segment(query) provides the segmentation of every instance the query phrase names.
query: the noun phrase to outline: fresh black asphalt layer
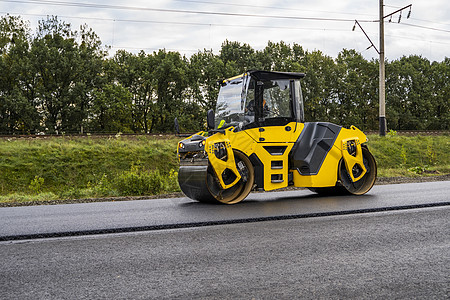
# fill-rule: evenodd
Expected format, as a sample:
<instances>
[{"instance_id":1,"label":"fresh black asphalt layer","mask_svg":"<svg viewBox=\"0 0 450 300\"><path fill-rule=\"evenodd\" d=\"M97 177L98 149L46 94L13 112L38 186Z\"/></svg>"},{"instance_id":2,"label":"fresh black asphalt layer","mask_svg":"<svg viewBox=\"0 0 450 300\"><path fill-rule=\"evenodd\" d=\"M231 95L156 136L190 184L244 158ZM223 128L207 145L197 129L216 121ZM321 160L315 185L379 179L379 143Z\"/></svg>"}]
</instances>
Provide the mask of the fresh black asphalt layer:
<instances>
[{"instance_id":1,"label":"fresh black asphalt layer","mask_svg":"<svg viewBox=\"0 0 450 300\"><path fill-rule=\"evenodd\" d=\"M395 185L375 186L369 194L362 196L336 196L322 197L307 191L296 191L261 193L251 194L245 202L233 206L221 205L210 205L194 202L187 198L144 200L121 202L114 202L7 208L0 208L0 241L5 241L90 235L184 228L283 220L393 211L442 206L449 206L448 193L450 181L417 183Z\"/></svg>"},{"instance_id":2,"label":"fresh black asphalt layer","mask_svg":"<svg viewBox=\"0 0 450 300\"><path fill-rule=\"evenodd\" d=\"M239 219L216 221L195 222L191 223L167 224L155 225L151 226L131 227L106 229L60 232L36 234L4 236L0 237L0 241L26 240L31 239L51 238L77 236L91 235L121 233L127 233L143 231L163 230L172 229L188 228L219 225L236 224L271 221L310 218L359 214L382 212L414 209L435 207L450 206L450 202L444 202L442 203L431 203L414 205L376 208L345 211L338 211L332 212L277 216L254 218Z\"/></svg>"}]
</instances>

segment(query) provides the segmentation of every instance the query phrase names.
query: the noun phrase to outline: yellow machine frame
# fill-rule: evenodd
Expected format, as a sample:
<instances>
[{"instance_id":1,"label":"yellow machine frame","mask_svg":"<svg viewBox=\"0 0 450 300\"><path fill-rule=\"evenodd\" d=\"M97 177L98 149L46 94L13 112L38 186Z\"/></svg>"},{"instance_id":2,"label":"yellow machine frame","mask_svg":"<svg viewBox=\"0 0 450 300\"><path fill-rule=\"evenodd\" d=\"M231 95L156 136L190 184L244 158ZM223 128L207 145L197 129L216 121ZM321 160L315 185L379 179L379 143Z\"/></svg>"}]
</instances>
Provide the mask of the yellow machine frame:
<instances>
[{"instance_id":1,"label":"yellow machine frame","mask_svg":"<svg viewBox=\"0 0 450 300\"><path fill-rule=\"evenodd\" d=\"M290 169L289 162L289 156L294 145L303 130L304 124L293 122L285 126L275 126L261 127L235 132L232 126L221 132L216 133L205 140L205 150L208 154L209 161L223 189L228 189L237 183L242 178L236 167L233 151L240 151L248 157L255 153L264 166L264 190L268 191L286 187L289 183L289 173L292 173L294 186L299 187L328 187L335 186L338 179L338 167L340 160L344 159L346 169L352 180L356 181L362 178L366 172L363 160L361 144L367 141L366 135L353 125L350 129L342 128L332 147L326 156L317 175L302 175L296 170ZM217 158L213 151L218 144L224 144L228 155L226 161ZM237 178L231 183L225 184L221 175L226 169L231 170ZM282 146L286 147L283 153L272 154L264 149L268 146ZM352 170L355 165L359 165L362 170L358 177L354 178ZM352 154L348 151L350 144L354 144L357 152ZM278 176L279 180L273 182L272 175ZM284 129L288 126L295 129L291 132ZM205 135L205 132L200 132L196 135ZM263 137L264 143L258 140Z\"/></svg>"}]
</instances>

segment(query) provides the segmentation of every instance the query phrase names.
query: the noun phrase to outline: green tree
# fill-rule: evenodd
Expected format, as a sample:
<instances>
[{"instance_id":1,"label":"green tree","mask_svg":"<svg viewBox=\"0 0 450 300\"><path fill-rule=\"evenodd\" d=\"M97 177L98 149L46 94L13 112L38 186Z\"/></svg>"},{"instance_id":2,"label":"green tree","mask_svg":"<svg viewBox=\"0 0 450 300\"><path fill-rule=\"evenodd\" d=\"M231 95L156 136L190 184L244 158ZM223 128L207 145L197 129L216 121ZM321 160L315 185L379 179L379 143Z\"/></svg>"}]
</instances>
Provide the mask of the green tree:
<instances>
[{"instance_id":1,"label":"green tree","mask_svg":"<svg viewBox=\"0 0 450 300\"><path fill-rule=\"evenodd\" d=\"M306 53L300 45L294 43L292 47L288 44L282 41L278 43L276 43L269 41L267 46L261 51L257 51L256 55L257 59L257 63L256 64L258 67L268 71L284 71L286 72L303 71L302 64Z\"/></svg>"},{"instance_id":2,"label":"green tree","mask_svg":"<svg viewBox=\"0 0 450 300\"><path fill-rule=\"evenodd\" d=\"M121 50L109 59L99 37L85 24L77 31L72 30L71 25L52 16L40 21L36 33L32 34L28 23L21 18L7 15L0 17L0 132L13 134L17 133L56 132L78 132L84 129L97 131L146 132L169 132L173 130L173 118L177 116L184 131L193 131L203 128L207 110L215 107L218 91L217 81L254 69L278 71L303 72L307 75L302 83L307 121L328 121L349 126L353 124L363 129L375 129L378 125L378 61L368 61L354 50L343 50L335 60L317 51L306 52L300 44L289 45L284 42L269 42L264 49L255 51L249 44L225 40L218 55L209 50L199 51L188 59L179 53L162 50L147 55L144 51L134 54ZM413 55L386 63L386 108L388 127L394 129L449 129L450 120L449 93L450 59L446 58L441 62L432 62L420 56Z\"/></svg>"},{"instance_id":3,"label":"green tree","mask_svg":"<svg viewBox=\"0 0 450 300\"><path fill-rule=\"evenodd\" d=\"M155 68L153 69L152 76L156 84L156 92L157 98L152 117L152 122L150 132L168 132L173 131L173 120L179 113L184 106L183 104L187 96L187 86L188 82L187 77L187 59L183 57L177 52L167 52L164 50L160 50L153 55L155 60Z\"/></svg>"},{"instance_id":4,"label":"green tree","mask_svg":"<svg viewBox=\"0 0 450 300\"><path fill-rule=\"evenodd\" d=\"M91 102L91 96L96 84L97 75L101 73L102 61L106 54L101 48L101 43L93 31L84 26L80 27L80 32L72 30L70 24L60 21L55 17L48 17L47 19L39 22L39 26L36 36L31 45L30 58L32 70L38 76L35 84L36 97L43 112L43 122L48 132L79 132L87 121Z\"/></svg>"},{"instance_id":5,"label":"green tree","mask_svg":"<svg viewBox=\"0 0 450 300\"><path fill-rule=\"evenodd\" d=\"M305 111L305 117L307 121L334 121L336 118L336 102L336 97L335 93L337 81L337 75L336 66L332 58L323 54L320 50L306 53L302 64L306 73L306 76L302 82Z\"/></svg>"},{"instance_id":6,"label":"green tree","mask_svg":"<svg viewBox=\"0 0 450 300\"><path fill-rule=\"evenodd\" d=\"M429 123L427 127L428 129L437 130L450 130L450 62L450 58L446 57L442 62L433 62L431 66L431 95L430 100L433 104L430 112Z\"/></svg>"},{"instance_id":7,"label":"green tree","mask_svg":"<svg viewBox=\"0 0 450 300\"><path fill-rule=\"evenodd\" d=\"M132 127L133 127L132 112L132 96L129 91L118 83L116 84L106 83L101 89L97 89L94 93L94 99L91 111L93 117L92 120L91 129L96 132L133 132Z\"/></svg>"},{"instance_id":8,"label":"green tree","mask_svg":"<svg viewBox=\"0 0 450 300\"><path fill-rule=\"evenodd\" d=\"M146 54L142 51L136 55L123 50L119 50L112 59L108 60L106 67L106 71L108 78L108 82L113 82L117 80L120 84L130 92L132 97L132 104L131 111L133 120L131 129L135 132L143 132L147 133L151 131L152 122L156 117L156 82L153 76L153 71L156 66L155 56Z\"/></svg>"},{"instance_id":9,"label":"green tree","mask_svg":"<svg viewBox=\"0 0 450 300\"><path fill-rule=\"evenodd\" d=\"M2 71L0 74L0 132L12 134L15 133L33 133L39 130L39 114L36 108L33 84L35 78L34 74L29 72L30 63L29 54L29 46L30 32L29 25L20 18L8 15L0 18L0 68Z\"/></svg>"},{"instance_id":10,"label":"green tree","mask_svg":"<svg viewBox=\"0 0 450 300\"><path fill-rule=\"evenodd\" d=\"M224 64L224 72L227 78L243 73L248 70L253 69L258 69L259 65L257 61L256 54L255 50L251 46L247 44L242 44L238 42L232 42L227 40L221 45L220 58Z\"/></svg>"},{"instance_id":11,"label":"green tree","mask_svg":"<svg viewBox=\"0 0 450 300\"><path fill-rule=\"evenodd\" d=\"M215 109L215 107L219 89L218 81L225 78L226 76L224 72L224 64L220 57L213 54L211 50L203 50L205 51L200 51L190 57L188 68L189 88L193 102L199 105L204 114L209 109Z\"/></svg>"},{"instance_id":12,"label":"green tree","mask_svg":"<svg viewBox=\"0 0 450 300\"><path fill-rule=\"evenodd\" d=\"M434 106L433 88L431 80L431 65L429 61L420 56L412 55L389 63L386 68L387 79L386 92L387 95L386 100L388 126L395 129L405 130L406 129L417 129L419 130L426 129L433 120Z\"/></svg>"},{"instance_id":13,"label":"green tree","mask_svg":"<svg viewBox=\"0 0 450 300\"><path fill-rule=\"evenodd\" d=\"M336 123L348 126L354 125L364 130L375 128L377 119L377 109L378 98L377 87L378 83L377 76L377 66L374 61L369 62L362 57L362 55L354 50L348 50L344 49L338 56L336 60L337 68L337 75L336 94L337 98L335 100L334 111Z\"/></svg>"}]
</instances>

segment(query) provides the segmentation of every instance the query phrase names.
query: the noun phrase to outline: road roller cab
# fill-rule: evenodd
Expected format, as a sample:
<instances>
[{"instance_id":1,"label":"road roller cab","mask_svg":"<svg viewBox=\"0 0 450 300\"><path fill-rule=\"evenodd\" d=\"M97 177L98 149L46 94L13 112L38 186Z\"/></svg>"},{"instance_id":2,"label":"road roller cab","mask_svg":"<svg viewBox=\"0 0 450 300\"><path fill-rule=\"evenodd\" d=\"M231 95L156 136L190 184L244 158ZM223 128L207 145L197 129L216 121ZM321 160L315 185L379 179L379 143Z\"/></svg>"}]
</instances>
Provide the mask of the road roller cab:
<instances>
[{"instance_id":1,"label":"road roller cab","mask_svg":"<svg viewBox=\"0 0 450 300\"><path fill-rule=\"evenodd\" d=\"M233 204L241 201L254 189L269 191L289 186L306 187L318 193L336 193L345 192L355 194L363 194L370 190L376 180L376 162L364 144L367 140L366 136L353 125L348 129L331 123L323 122L305 122L304 117L301 81L305 74L297 73L258 71L249 71L238 76L222 81L219 93L215 112L208 111L208 131L197 133L178 143L178 155L180 163L179 176L179 186L188 197L203 202L215 202Z\"/></svg>"}]
</instances>

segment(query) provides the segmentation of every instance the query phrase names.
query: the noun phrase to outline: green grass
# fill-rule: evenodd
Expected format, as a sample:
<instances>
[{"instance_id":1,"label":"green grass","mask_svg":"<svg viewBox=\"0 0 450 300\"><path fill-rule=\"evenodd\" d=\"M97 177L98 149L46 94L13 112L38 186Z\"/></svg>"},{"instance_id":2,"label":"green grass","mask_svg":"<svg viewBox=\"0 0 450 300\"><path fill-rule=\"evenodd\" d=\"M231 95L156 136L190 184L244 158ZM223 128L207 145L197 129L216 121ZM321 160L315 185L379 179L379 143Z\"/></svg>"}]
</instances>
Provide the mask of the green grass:
<instances>
[{"instance_id":1,"label":"green grass","mask_svg":"<svg viewBox=\"0 0 450 300\"><path fill-rule=\"evenodd\" d=\"M387 177L406 176L412 177L420 175L425 176L429 176L435 174L446 174L450 173L450 135L432 136L418 136L410 137L406 136L390 135L383 137L375 135L370 135L368 145L377 162L379 177Z\"/></svg>"},{"instance_id":2,"label":"green grass","mask_svg":"<svg viewBox=\"0 0 450 300\"><path fill-rule=\"evenodd\" d=\"M133 137L117 137L113 136L108 138L86 137L59 137L32 139L6 139L0 140L0 202L11 201L23 201L27 198L39 198L41 194L52 195L52 198L66 199L111 196L145 195L177 190L175 171L177 170L176 151L177 138L164 139L145 136ZM135 185L132 189L129 185Z\"/></svg>"},{"instance_id":3,"label":"green grass","mask_svg":"<svg viewBox=\"0 0 450 300\"><path fill-rule=\"evenodd\" d=\"M168 138L144 136L113 136L109 137L68 137L0 139L0 203L17 202L29 202L104 197L150 195L179 191L177 180L178 163L176 157L176 146L179 138L173 137ZM385 137L374 135L369 136L368 147L376 158L379 177L404 177L430 176L450 173L450 135L432 136L417 136L413 137L399 136L392 133Z\"/></svg>"}]
</instances>

